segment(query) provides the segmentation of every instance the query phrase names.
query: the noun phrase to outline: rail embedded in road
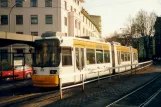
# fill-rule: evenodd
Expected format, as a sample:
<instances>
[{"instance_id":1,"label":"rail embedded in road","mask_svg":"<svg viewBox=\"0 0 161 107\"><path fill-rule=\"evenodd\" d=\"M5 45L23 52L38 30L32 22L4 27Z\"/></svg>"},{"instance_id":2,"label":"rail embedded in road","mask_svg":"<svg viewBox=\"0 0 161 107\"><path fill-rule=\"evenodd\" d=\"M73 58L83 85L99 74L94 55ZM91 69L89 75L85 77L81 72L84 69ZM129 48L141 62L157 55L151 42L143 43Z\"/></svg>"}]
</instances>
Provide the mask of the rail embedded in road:
<instances>
[{"instance_id":1,"label":"rail embedded in road","mask_svg":"<svg viewBox=\"0 0 161 107\"><path fill-rule=\"evenodd\" d=\"M138 106L140 107L145 105L148 101L147 99L152 96L154 96L152 95L154 94L150 95L152 92L153 89L154 92L153 93L155 93L156 89L160 88L159 89L161 88L157 87L152 87L153 85L151 84L156 84L156 80L157 82L159 79L159 83L161 83L161 78L160 80L161 75L161 74L159 75L153 79L151 80L147 83L138 88L122 97L107 105L106 107L112 107L119 106L117 107L122 106ZM146 89L147 91L147 92L145 91ZM142 96L141 97L141 98L138 97ZM145 93L146 95L144 95ZM148 93L149 95L147 95ZM151 90L148 90L149 89Z\"/></svg>"}]
</instances>

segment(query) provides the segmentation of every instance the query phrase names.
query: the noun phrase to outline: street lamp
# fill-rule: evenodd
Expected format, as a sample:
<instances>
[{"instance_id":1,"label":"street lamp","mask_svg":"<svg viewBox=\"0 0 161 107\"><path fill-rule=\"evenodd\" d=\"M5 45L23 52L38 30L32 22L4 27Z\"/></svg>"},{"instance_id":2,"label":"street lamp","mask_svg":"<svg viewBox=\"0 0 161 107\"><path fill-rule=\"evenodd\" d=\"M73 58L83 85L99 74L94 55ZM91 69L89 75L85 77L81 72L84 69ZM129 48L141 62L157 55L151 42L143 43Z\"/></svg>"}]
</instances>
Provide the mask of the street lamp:
<instances>
[{"instance_id":1,"label":"street lamp","mask_svg":"<svg viewBox=\"0 0 161 107\"><path fill-rule=\"evenodd\" d=\"M9 32L11 32L11 13L13 9L17 4L22 4L20 3L15 3L11 8L9 14ZM10 54L12 51L12 45L10 45ZM10 57L11 59L10 60L12 64L12 55ZM28 0L22 0L22 2L26 2Z\"/></svg>"},{"instance_id":2,"label":"street lamp","mask_svg":"<svg viewBox=\"0 0 161 107\"><path fill-rule=\"evenodd\" d=\"M10 26L11 23L11 13L13 9L17 4L22 4L20 3L15 3L11 8L9 14L9 32L12 32L10 31L11 27L10 29L11 25ZM28 0L22 0L22 2L26 2Z\"/></svg>"}]
</instances>

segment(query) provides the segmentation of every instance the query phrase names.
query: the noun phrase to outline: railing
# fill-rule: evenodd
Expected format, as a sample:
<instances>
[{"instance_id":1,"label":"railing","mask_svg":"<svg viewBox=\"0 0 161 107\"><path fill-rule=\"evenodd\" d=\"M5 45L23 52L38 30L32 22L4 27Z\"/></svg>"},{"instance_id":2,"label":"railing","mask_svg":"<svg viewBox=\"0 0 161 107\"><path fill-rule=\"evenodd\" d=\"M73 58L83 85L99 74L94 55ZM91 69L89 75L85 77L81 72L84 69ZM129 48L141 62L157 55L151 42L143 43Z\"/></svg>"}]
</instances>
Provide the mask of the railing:
<instances>
[{"instance_id":1,"label":"railing","mask_svg":"<svg viewBox=\"0 0 161 107\"><path fill-rule=\"evenodd\" d=\"M88 83L95 82L93 81L98 81L98 86L100 86L100 80L107 78L110 78L111 80L112 77L119 76L124 73L127 72L131 71L131 76L133 73L133 71L136 75L136 71L147 67L151 65L152 65L153 61L146 61L148 62L137 63L139 64L126 65L115 67L107 67L109 68L102 70L103 69L98 70L97 68L97 72L95 69L95 72L99 73L98 74L97 78L85 81L84 76L84 75L89 73L89 70L87 73L86 71L78 73L67 74L59 75L60 85L59 84L60 88L59 86L60 92L60 97L62 100L63 96L63 92L61 92L65 89L68 89L74 87L83 85L82 86L82 90L84 90L84 85ZM83 82L79 83L76 84L63 87L62 80L63 78L67 78L68 76L68 78L72 76L76 76L77 75L82 75L82 81ZM118 69L118 73L117 73L113 75L108 75L101 77L100 76L100 72L109 72L109 74L112 74L112 71L114 68L115 70ZM122 72L120 72L120 68L124 68L126 69ZM127 71L127 67L132 67L128 70ZM135 67L133 70L133 66Z\"/></svg>"}]
</instances>

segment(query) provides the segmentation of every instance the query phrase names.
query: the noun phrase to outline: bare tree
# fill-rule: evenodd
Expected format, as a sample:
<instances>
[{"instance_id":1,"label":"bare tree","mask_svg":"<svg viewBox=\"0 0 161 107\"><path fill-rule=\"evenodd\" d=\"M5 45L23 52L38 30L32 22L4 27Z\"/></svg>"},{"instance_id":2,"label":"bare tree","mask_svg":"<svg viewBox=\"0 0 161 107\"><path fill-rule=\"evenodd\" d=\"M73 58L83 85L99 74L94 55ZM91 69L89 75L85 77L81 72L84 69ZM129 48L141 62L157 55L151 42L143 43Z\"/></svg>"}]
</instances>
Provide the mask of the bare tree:
<instances>
[{"instance_id":1,"label":"bare tree","mask_svg":"<svg viewBox=\"0 0 161 107\"><path fill-rule=\"evenodd\" d=\"M146 54L146 59L150 59L149 58L150 45L152 41L151 37L155 34L153 34L154 32L154 26L156 19L157 15L153 12L152 12L149 14L146 12L142 10L140 11L139 11L137 15L135 20L135 24L137 29L137 35L138 33L141 37L142 39L143 37L143 44L142 44L144 47Z\"/></svg>"},{"instance_id":2,"label":"bare tree","mask_svg":"<svg viewBox=\"0 0 161 107\"><path fill-rule=\"evenodd\" d=\"M132 47L135 47L139 49L140 43L144 48L146 53L146 57L148 60L149 56L149 51L150 47L149 49L151 43L153 39L152 40L154 33L153 35L154 31L154 26L156 19L157 15L153 12L149 13L149 14L145 11L144 10L140 10L136 15L134 18L130 17L129 18L127 22L129 23L126 24L126 28L125 32L126 36L125 35L121 36L126 40L130 41L129 45L130 44L134 46ZM141 44L142 42L143 40L143 44Z\"/></svg>"},{"instance_id":3,"label":"bare tree","mask_svg":"<svg viewBox=\"0 0 161 107\"><path fill-rule=\"evenodd\" d=\"M122 44L129 46L130 45L134 45L132 44L136 41L134 41L135 39L133 38L136 38L136 24L134 22L134 17L133 19L130 15L128 19L127 20L127 21L125 25L125 28L123 28L121 36L122 39L124 39L124 43Z\"/></svg>"}]
</instances>

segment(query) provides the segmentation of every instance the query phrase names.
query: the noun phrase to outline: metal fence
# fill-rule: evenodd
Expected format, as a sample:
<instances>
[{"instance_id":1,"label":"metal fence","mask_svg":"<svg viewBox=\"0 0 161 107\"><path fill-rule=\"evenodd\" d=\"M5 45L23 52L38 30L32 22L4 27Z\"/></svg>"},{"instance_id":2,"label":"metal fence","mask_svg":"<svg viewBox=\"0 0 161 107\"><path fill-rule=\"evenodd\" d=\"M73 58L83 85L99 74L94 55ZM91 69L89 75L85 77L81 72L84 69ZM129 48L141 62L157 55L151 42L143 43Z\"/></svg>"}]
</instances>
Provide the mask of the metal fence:
<instances>
[{"instance_id":1,"label":"metal fence","mask_svg":"<svg viewBox=\"0 0 161 107\"><path fill-rule=\"evenodd\" d=\"M98 77L90 80L86 80L84 79L84 75L89 73L90 72L85 72L75 73L63 75L59 75L60 85L59 84L60 97L62 100L63 96L63 91L64 89L68 89L73 87L82 86L82 90L84 90L85 84L90 83L96 81L98 81L98 86L100 86L100 80L104 79L109 78L111 79L112 77L119 76L125 73L130 72L132 76L133 72L135 75L137 71L145 68L150 66L151 64L152 66L153 61L146 61L148 62L137 63L139 64L126 65L115 67L110 67L104 70L104 72L109 72L109 74L112 74L112 70L114 69L116 70L117 68L119 72L122 67L126 69L122 72L120 72L117 73L113 75L100 76L100 72L102 72L101 69L94 72L97 72L98 75L96 76ZM77 84L65 86L63 86L62 81L63 78L68 78L72 76L76 76L77 75L82 75L82 82ZM132 68L127 70L126 68L128 67L130 67ZM134 69L133 67L134 65Z\"/></svg>"}]
</instances>

